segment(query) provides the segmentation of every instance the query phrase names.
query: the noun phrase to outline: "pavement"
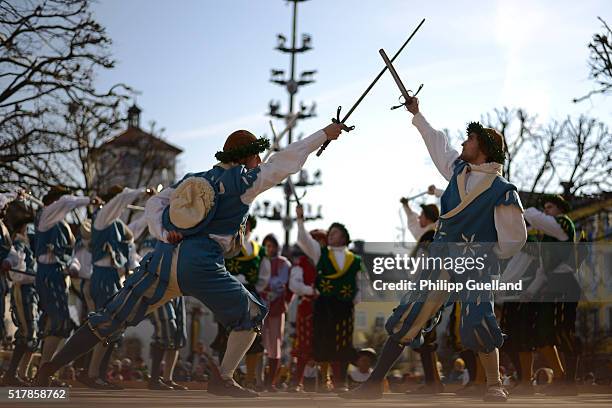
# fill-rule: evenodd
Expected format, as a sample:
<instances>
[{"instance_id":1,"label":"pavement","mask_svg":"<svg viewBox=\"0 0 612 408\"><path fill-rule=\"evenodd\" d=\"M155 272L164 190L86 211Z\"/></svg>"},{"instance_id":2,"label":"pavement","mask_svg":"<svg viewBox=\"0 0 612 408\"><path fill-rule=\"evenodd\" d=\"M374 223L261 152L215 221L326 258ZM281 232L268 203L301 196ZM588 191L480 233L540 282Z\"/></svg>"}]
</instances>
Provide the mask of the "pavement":
<instances>
[{"instance_id":1,"label":"pavement","mask_svg":"<svg viewBox=\"0 0 612 408\"><path fill-rule=\"evenodd\" d=\"M66 407L103 408L116 407L148 408L167 407L264 407L268 408L275 407L383 407L387 408L400 407L493 407L506 406L532 408L549 407L612 407L612 394L592 393L569 397L550 397L542 395L512 397L505 403L484 403L480 398L460 397L451 393L434 396L411 396L395 393L386 393L383 399L374 401L346 400L339 398L333 394L305 393L296 394L283 392L275 393L262 393L260 397L252 399L236 399L228 397L219 397L209 394L203 390L175 391L152 391L144 389L128 389L120 391L108 391L74 388L69 390L69 400L61 402L43 400L32 402L10 402L3 397L0 401L0 407L38 408L43 407L55 408Z\"/></svg>"}]
</instances>

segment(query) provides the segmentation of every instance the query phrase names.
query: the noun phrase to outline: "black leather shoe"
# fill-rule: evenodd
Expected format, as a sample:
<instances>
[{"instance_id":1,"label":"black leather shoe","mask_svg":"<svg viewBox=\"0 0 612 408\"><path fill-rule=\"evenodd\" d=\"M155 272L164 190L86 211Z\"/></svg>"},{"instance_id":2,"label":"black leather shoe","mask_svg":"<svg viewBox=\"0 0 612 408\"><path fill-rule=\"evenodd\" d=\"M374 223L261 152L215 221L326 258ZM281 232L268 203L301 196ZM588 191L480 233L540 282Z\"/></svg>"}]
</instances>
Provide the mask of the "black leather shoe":
<instances>
[{"instance_id":1,"label":"black leather shoe","mask_svg":"<svg viewBox=\"0 0 612 408\"><path fill-rule=\"evenodd\" d=\"M36 382L35 386L42 387L50 387L53 374L57 371L51 363L48 362L41 365L37 373Z\"/></svg>"},{"instance_id":2,"label":"black leather shoe","mask_svg":"<svg viewBox=\"0 0 612 408\"><path fill-rule=\"evenodd\" d=\"M215 376L209 380L208 385L207 391L213 395L222 396L228 396L238 398L249 398L258 397L259 395L257 392L244 388L237 383L232 379L223 379Z\"/></svg>"}]
</instances>

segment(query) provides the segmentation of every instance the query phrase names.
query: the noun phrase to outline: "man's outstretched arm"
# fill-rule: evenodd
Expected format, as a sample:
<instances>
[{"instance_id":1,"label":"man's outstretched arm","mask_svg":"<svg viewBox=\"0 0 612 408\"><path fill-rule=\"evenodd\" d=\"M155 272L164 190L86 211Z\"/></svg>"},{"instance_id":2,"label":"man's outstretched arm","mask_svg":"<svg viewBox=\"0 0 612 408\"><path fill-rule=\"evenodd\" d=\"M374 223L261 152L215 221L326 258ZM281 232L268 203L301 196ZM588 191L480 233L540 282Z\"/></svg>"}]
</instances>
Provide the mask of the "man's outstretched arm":
<instances>
[{"instance_id":1,"label":"man's outstretched arm","mask_svg":"<svg viewBox=\"0 0 612 408\"><path fill-rule=\"evenodd\" d=\"M406 108L414 115L412 123L417 129L423 138L432 160L441 174L446 180L450 180L453 174L453 167L456 160L460 155L458 151L451 147L449 139L445 132L436 130L431 126L420 112L418 98L412 98L412 102Z\"/></svg>"},{"instance_id":2,"label":"man's outstretched arm","mask_svg":"<svg viewBox=\"0 0 612 408\"><path fill-rule=\"evenodd\" d=\"M316 132L308 137L296 142L292 143L283 150L273 154L265 163L260 164L258 168L248 171L245 180L245 192L240 196L243 203L248 205L253 202L256 196L260 194L279 183L291 174L295 173L302 168L307 158L312 152L316 150L327 140L333 140L338 138L342 129L340 124L330 124L321 130ZM251 176L255 180L248 180Z\"/></svg>"}]
</instances>

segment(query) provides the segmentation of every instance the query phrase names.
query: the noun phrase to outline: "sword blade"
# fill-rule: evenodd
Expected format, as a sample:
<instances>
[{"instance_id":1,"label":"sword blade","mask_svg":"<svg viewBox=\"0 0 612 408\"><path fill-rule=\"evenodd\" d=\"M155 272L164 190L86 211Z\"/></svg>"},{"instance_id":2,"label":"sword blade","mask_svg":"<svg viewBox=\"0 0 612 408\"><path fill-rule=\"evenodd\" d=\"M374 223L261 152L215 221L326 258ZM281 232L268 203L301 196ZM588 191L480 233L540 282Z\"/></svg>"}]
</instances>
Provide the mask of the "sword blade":
<instances>
[{"instance_id":1,"label":"sword blade","mask_svg":"<svg viewBox=\"0 0 612 408\"><path fill-rule=\"evenodd\" d=\"M379 73L372 82L366 89L364 92L342 119L341 122L344 123L350 117L353 112L359 105L365 97L383 75L387 69L386 65ZM398 57L416 33L425 22L425 18L423 18L419 24L411 34L390 60L392 62Z\"/></svg>"},{"instance_id":2,"label":"sword blade","mask_svg":"<svg viewBox=\"0 0 612 408\"><path fill-rule=\"evenodd\" d=\"M407 104L410 101L411 97L408 93L398 74L384 50L385 49L380 49L379 52L386 65L396 84L400 90Z\"/></svg>"},{"instance_id":3,"label":"sword blade","mask_svg":"<svg viewBox=\"0 0 612 408\"><path fill-rule=\"evenodd\" d=\"M426 191L421 193L420 193L410 197L406 198L409 202L410 201L417 198L422 196L426 194L428 194L428 192Z\"/></svg>"},{"instance_id":4,"label":"sword blade","mask_svg":"<svg viewBox=\"0 0 612 408\"><path fill-rule=\"evenodd\" d=\"M290 175L287 179L287 182L290 187L295 200L297 204L301 206L300 200L295 189L295 187L290 177L291 177Z\"/></svg>"},{"instance_id":5,"label":"sword blade","mask_svg":"<svg viewBox=\"0 0 612 408\"><path fill-rule=\"evenodd\" d=\"M378 74L349 110L339 122L344 124L369 92L386 71L387 67L385 66ZM392 62L396 59L413 37L420 28L425 22L425 18L423 18L419 24L407 39L390 60ZM315 156L320 156L329 144L332 141L328 140L321 146Z\"/></svg>"}]
</instances>

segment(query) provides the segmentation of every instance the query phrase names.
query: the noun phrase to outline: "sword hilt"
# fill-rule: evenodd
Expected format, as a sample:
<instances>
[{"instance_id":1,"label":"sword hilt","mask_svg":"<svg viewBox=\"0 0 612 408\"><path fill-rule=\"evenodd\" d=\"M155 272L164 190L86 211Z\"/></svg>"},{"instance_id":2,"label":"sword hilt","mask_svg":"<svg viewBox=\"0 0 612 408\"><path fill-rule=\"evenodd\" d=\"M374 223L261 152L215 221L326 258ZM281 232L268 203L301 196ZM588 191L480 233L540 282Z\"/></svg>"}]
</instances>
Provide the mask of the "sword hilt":
<instances>
[{"instance_id":1,"label":"sword hilt","mask_svg":"<svg viewBox=\"0 0 612 408\"><path fill-rule=\"evenodd\" d=\"M416 97L423 87L422 83L417 90L413 95L411 95L409 100L404 100L404 102L402 102L403 95L400 95L399 100L401 102L399 105L393 106L389 109L394 110L400 108L403 106L406 106L412 103L412 99ZM409 89L408 92L412 92Z\"/></svg>"},{"instance_id":2,"label":"sword hilt","mask_svg":"<svg viewBox=\"0 0 612 408\"><path fill-rule=\"evenodd\" d=\"M346 125L340 118L341 106L338 106L337 110L337 114L336 118L331 119L332 123L336 123L341 125L343 131L349 132L355 129L354 125L350 126ZM331 141L332 140L326 140L324 143L317 152L316 155L317 157L320 156L327 147Z\"/></svg>"}]
</instances>

